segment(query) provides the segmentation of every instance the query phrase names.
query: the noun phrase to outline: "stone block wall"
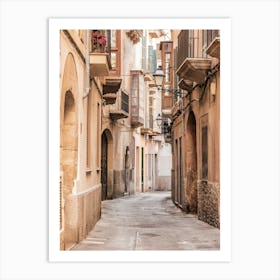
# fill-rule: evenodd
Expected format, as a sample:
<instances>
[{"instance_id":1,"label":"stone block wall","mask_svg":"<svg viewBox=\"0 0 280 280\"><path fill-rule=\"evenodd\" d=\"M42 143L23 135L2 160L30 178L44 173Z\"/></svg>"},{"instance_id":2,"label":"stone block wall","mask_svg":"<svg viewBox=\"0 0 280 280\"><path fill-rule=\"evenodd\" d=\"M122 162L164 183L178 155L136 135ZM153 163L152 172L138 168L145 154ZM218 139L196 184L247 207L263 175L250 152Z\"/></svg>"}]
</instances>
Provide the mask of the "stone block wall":
<instances>
[{"instance_id":1,"label":"stone block wall","mask_svg":"<svg viewBox=\"0 0 280 280\"><path fill-rule=\"evenodd\" d=\"M65 243L59 248L66 250L70 248L75 244L79 242L84 239L87 235L94 227L97 222L100 218L101 214L101 186L99 186L90 191L84 194L73 195L69 195L66 199L65 204L65 215L64 236L64 240L60 240Z\"/></svg>"},{"instance_id":2,"label":"stone block wall","mask_svg":"<svg viewBox=\"0 0 280 280\"><path fill-rule=\"evenodd\" d=\"M219 209L220 205L220 187L218 183L212 183L205 181L198 181L198 219L199 219L215 227L220 228L220 213Z\"/></svg>"}]
</instances>

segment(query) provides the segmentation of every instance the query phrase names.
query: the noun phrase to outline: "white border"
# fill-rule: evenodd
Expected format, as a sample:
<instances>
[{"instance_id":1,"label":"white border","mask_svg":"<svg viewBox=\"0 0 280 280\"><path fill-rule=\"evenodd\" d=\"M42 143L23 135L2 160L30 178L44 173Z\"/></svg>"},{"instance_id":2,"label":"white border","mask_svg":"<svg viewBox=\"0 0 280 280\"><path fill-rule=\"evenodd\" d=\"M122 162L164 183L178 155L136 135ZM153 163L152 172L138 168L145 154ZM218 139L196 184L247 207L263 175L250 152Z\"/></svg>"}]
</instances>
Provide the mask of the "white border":
<instances>
[{"instance_id":1,"label":"white border","mask_svg":"<svg viewBox=\"0 0 280 280\"><path fill-rule=\"evenodd\" d=\"M231 259L231 124L231 30L231 20L227 18L135 18L111 18L79 19L69 18L67 19L49 19L49 260L53 262L124 262L183 262L229 262ZM60 106L59 75L59 31L62 29L93 29L93 27L99 29L127 29L129 25L129 29L220 29L221 35L221 108L220 125L221 137L220 141L221 145L221 173L220 180L221 192L220 206L221 212L220 222L221 226L220 247L220 251L59 251L59 215L59 192L57 191L59 179L59 110Z\"/></svg>"}]
</instances>

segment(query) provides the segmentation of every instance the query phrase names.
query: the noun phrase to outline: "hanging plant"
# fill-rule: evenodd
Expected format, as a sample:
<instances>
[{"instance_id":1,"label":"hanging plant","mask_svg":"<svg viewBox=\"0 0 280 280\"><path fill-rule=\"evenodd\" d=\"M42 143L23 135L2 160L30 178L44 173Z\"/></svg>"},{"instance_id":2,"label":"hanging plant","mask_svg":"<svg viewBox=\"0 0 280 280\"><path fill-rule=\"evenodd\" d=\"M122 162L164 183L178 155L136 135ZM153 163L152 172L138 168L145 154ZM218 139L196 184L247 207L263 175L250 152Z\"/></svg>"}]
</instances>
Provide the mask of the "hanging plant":
<instances>
[{"instance_id":1,"label":"hanging plant","mask_svg":"<svg viewBox=\"0 0 280 280\"><path fill-rule=\"evenodd\" d=\"M106 37L104 34L102 34L100 30L93 30L92 35L91 42L92 40L92 51L95 52L105 52L105 47L107 42Z\"/></svg>"}]
</instances>

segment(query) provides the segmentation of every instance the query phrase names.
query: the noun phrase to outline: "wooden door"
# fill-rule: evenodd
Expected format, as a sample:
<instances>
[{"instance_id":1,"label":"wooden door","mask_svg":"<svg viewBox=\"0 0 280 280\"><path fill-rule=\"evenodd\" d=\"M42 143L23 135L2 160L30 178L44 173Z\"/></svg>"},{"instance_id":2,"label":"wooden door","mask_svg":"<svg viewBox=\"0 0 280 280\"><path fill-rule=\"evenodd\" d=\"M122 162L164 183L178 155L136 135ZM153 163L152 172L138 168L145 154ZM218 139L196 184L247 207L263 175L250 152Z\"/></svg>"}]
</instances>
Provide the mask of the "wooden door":
<instances>
[{"instance_id":1,"label":"wooden door","mask_svg":"<svg viewBox=\"0 0 280 280\"><path fill-rule=\"evenodd\" d=\"M108 169L107 165L108 153L108 141L106 136L104 132L102 135L101 154L101 174L102 192L102 200L106 200L107 198L107 183Z\"/></svg>"}]
</instances>

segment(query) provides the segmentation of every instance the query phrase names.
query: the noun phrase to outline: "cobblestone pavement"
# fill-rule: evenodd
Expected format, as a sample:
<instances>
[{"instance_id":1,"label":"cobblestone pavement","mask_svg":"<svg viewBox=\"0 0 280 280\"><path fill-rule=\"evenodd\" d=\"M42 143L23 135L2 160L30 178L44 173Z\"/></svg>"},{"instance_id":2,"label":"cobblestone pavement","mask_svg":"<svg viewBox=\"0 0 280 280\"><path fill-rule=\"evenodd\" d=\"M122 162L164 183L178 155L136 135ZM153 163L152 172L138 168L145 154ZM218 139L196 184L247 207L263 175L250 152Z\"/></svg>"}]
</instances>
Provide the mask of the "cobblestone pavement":
<instances>
[{"instance_id":1,"label":"cobblestone pavement","mask_svg":"<svg viewBox=\"0 0 280 280\"><path fill-rule=\"evenodd\" d=\"M94 228L85 239L75 246L72 250L219 250L220 230L205 223L197 219L197 216L185 213L176 207L171 200L170 192L149 192L112 200L102 201L102 216Z\"/></svg>"}]
</instances>

